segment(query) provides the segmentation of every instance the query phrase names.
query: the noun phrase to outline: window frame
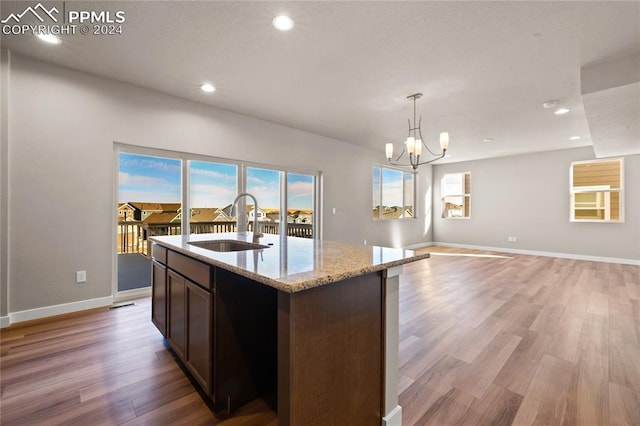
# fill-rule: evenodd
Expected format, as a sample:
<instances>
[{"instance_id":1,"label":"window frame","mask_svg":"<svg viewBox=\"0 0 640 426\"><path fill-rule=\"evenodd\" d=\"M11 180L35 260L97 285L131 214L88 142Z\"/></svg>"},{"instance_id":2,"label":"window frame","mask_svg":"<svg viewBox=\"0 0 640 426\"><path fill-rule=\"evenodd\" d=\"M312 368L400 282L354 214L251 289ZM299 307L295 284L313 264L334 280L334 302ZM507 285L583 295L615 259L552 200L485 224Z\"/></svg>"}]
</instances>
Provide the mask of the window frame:
<instances>
[{"instance_id":1,"label":"window frame","mask_svg":"<svg viewBox=\"0 0 640 426\"><path fill-rule=\"evenodd\" d=\"M466 171L464 172L452 172L443 174L441 180L440 196L441 212L441 218L449 220L466 220L471 219L471 193L470 189L471 171ZM455 217L445 216L445 197L458 197L462 198L463 202L462 208L463 212L463 216ZM461 184L462 193L456 194L445 194L445 178L452 175L462 175L462 186ZM468 193L464 191L465 181L465 175L468 175L469 179L469 191ZM464 211L468 211L468 216L464 216ZM464 208L468 203L468 209Z\"/></svg>"},{"instance_id":2,"label":"window frame","mask_svg":"<svg viewBox=\"0 0 640 426\"><path fill-rule=\"evenodd\" d=\"M624 157L616 157L610 158L588 160L572 161L569 170L569 190L570 194L569 199L569 221L573 223L625 223L624 193L625 191ZM595 193L600 192L611 194L615 192L619 194L619 218L615 220L600 219L594 218L580 219L575 217L576 208L575 203L576 194ZM584 164L594 164L610 162L615 162L619 162L619 188L611 188L604 185L574 186L574 166ZM574 188L581 188L579 191Z\"/></svg>"},{"instance_id":3,"label":"window frame","mask_svg":"<svg viewBox=\"0 0 640 426\"><path fill-rule=\"evenodd\" d=\"M164 157L181 161L182 174L181 187L181 203L183 211L191 208L190 191L190 179L191 161L219 163L237 166L237 193L246 192L247 184L247 168L258 168L276 171L281 174L280 189L281 204L280 209L281 215L281 234L287 232L286 216L287 206L287 174L290 173L314 176L313 210L313 239L322 240L322 223L323 219L322 210L323 172L298 168L244 161L206 155L155 148L144 147L136 145L114 142L115 159L114 170L114 197L117 207L118 179L118 170L119 166L118 157L121 152L140 155ZM190 230L189 215L182 217L182 235L188 235L188 230ZM283 211L284 213L284 225L282 221Z\"/></svg>"},{"instance_id":4,"label":"window frame","mask_svg":"<svg viewBox=\"0 0 640 426\"><path fill-rule=\"evenodd\" d=\"M376 168L379 170L378 179L379 186L378 191L378 199L380 203L378 207L381 207L384 198L383 195L384 191L383 170L385 169L402 172L402 211L401 216L392 218L390 217L386 218L382 217L382 209L378 208L378 217L371 216L371 220L376 221L403 220L418 219L417 202L417 189L418 181L417 177L418 173L417 171L408 171L400 167L393 167L388 165L378 164L373 164L371 178L372 176L372 181L371 185L372 191L372 202L373 198L374 186L375 182L373 178L373 172ZM413 216L405 216L406 198L407 190L405 186L406 182L406 175L411 175L412 179L412 187L410 191L412 198L412 202Z\"/></svg>"}]
</instances>

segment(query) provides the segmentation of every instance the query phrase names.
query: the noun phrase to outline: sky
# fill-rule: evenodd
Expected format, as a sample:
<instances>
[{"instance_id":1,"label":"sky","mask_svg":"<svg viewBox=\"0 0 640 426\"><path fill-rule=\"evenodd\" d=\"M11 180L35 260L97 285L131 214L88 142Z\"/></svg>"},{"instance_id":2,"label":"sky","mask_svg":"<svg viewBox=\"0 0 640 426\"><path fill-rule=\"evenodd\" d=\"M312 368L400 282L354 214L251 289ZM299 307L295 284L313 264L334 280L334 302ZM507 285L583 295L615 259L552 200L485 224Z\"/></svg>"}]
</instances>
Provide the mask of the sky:
<instances>
[{"instance_id":1,"label":"sky","mask_svg":"<svg viewBox=\"0 0 640 426\"><path fill-rule=\"evenodd\" d=\"M123 153L119 153L119 183L118 202L124 202L181 202L181 164L180 160Z\"/></svg>"},{"instance_id":2,"label":"sky","mask_svg":"<svg viewBox=\"0 0 640 426\"><path fill-rule=\"evenodd\" d=\"M382 205L387 206L403 206L403 172L396 170L382 167ZM373 199L373 208L374 208L381 204L379 201L380 197L379 193L380 181L379 168L373 168L373 186L374 190ZM408 200L407 200L408 204L413 204ZM411 176L411 174L407 174L406 175Z\"/></svg>"},{"instance_id":3,"label":"sky","mask_svg":"<svg viewBox=\"0 0 640 426\"><path fill-rule=\"evenodd\" d=\"M237 179L238 167L235 165L216 163L195 161L191 161L190 166L190 192L191 207L195 208L202 207L212 207L221 208L231 204L237 193Z\"/></svg>"},{"instance_id":4,"label":"sky","mask_svg":"<svg viewBox=\"0 0 640 426\"><path fill-rule=\"evenodd\" d=\"M119 153L119 202L137 201L142 202L181 202L181 160L125 153ZM189 174L191 207L224 207L232 202L238 192L237 187L238 166L230 164L191 161ZM280 208L280 171L248 167L247 172L247 191L256 196L260 208ZM313 209L314 176L288 173L288 209Z\"/></svg>"}]
</instances>

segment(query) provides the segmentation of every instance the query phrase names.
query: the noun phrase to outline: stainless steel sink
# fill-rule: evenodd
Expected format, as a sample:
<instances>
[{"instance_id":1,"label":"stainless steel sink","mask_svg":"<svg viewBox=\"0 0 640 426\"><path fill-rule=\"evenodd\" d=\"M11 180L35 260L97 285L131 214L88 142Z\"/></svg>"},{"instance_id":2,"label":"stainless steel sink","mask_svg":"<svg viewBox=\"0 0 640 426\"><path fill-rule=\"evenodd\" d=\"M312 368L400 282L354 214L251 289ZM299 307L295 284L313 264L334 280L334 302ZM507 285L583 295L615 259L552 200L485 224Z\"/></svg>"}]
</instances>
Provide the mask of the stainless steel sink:
<instances>
[{"instance_id":1,"label":"stainless steel sink","mask_svg":"<svg viewBox=\"0 0 640 426\"><path fill-rule=\"evenodd\" d=\"M209 250L220 252L225 252L242 251L260 249L269 248L269 246L250 242L235 240L211 240L209 241L201 241L189 242L188 244Z\"/></svg>"}]
</instances>

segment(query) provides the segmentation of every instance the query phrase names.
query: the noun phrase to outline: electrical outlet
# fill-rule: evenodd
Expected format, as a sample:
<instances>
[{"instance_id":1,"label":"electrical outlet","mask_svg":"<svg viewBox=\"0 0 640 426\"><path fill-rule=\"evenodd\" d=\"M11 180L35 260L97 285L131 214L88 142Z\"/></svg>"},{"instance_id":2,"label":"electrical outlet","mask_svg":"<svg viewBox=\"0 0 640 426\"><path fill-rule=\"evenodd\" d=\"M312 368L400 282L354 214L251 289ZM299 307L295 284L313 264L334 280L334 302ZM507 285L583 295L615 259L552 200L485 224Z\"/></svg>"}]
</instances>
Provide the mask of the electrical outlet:
<instances>
[{"instance_id":1,"label":"electrical outlet","mask_svg":"<svg viewBox=\"0 0 640 426\"><path fill-rule=\"evenodd\" d=\"M508 236L508 241L511 242L517 242L517 237L515 236Z\"/></svg>"},{"instance_id":2,"label":"electrical outlet","mask_svg":"<svg viewBox=\"0 0 640 426\"><path fill-rule=\"evenodd\" d=\"M367 245L367 241L368 240L364 239L364 245Z\"/></svg>"},{"instance_id":3,"label":"electrical outlet","mask_svg":"<svg viewBox=\"0 0 640 426\"><path fill-rule=\"evenodd\" d=\"M87 276L86 271L76 271L76 283L83 283L87 281Z\"/></svg>"},{"instance_id":4,"label":"electrical outlet","mask_svg":"<svg viewBox=\"0 0 640 426\"><path fill-rule=\"evenodd\" d=\"M336 208L334 206L332 209L332 212L335 216L336 212Z\"/></svg>"}]
</instances>

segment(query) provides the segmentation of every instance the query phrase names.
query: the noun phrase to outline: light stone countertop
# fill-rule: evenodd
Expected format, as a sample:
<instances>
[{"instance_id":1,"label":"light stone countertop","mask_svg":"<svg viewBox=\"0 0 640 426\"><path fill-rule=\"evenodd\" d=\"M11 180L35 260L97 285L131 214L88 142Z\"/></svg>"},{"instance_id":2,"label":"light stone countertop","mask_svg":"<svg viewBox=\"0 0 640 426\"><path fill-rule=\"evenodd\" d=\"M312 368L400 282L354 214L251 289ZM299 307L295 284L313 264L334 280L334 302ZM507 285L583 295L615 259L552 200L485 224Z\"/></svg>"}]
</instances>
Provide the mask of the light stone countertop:
<instances>
[{"instance_id":1,"label":"light stone countertop","mask_svg":"<svg viewBox=\"0 0 640 426\"><path fill-rule=\"evenodd\" d=\"M384 270L396 266L428 258L428 253L418 254L410 250L364 245L358 245L268 234L260 238L259 243L270 247L262 249L231 252L217 252L189 244L196 241L229 240L252 241L252 233L222 233L167 236L158 236L150 238L154 243L212 265L222 268L285 292L292 293L361 275Z\"/></svg>"}]
</instances>

